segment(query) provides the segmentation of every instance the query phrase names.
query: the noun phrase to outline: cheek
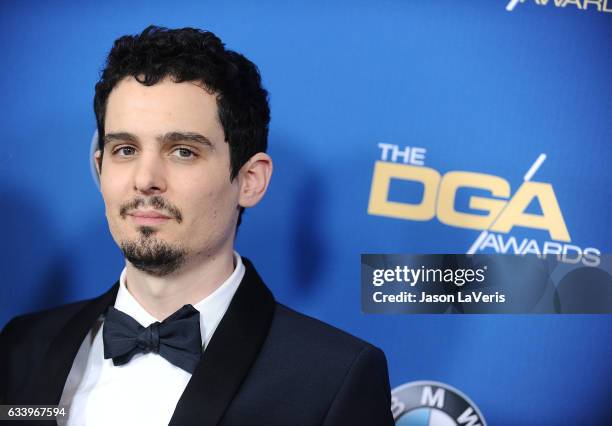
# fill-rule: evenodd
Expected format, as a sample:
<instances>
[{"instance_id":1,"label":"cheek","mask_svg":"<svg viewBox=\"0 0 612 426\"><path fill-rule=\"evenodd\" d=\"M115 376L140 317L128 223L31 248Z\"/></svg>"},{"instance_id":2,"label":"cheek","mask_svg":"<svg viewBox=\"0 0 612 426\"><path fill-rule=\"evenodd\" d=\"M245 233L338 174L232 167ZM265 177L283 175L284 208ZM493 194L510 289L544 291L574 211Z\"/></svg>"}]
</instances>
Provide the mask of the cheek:
<instances>
[{"instance_id":1,"label":"cheek","mask_svg":"<svg viewBox=\"0 0 612 426\"><path fill-rule=\"evenodd\" d=\"M234 213L236 209L237 201L237 194L235 189L232 185L228 185L218 190L209 190L203 193L195 199L194 198L190 209L193 216L195 225L199 227L210 227L209 232L222 233L235 222Z\"/></svg>"},{"instance_id":2,"label":"cheek","mask_svg":"<svg viewBox=\"0 0 612 426\"><path fill-rule=\"evenodd\" d=\"M105 214L111 235L112 235L116 238L120 232L121 228L120 218L118 212L118 206L113 202L106 197L104 198L105 208Z\"/></svg>"},{"instance_id":3,"label":"cheek","mask_svg":"<svg viewBox=\"0 0 612 426\"><path fill-rule=\"evenodd\" d=\"M109 220L110 221L117 212L118 208L117 203L115 199L114 192L109 190L108 186L101 186L101 189L106 215Z\"/></svg>"},{"instance_id":4,"label":"cheek","mask_svg":"<svg viewBox=\"0 0 612 426\"><path fill-rule=\"evenodd\" d=\"M133 180L130 168L117 166L108 159L104 164L102 169L102 173L100 176L100 190L107 209L117 208L120 203L127 200L125 198L130 196L133 189Z\"/></svg>"},{"instance_id":5,"label":"cheek","mask_svg":"<svg viewBox=\"0 0 612 426\"><path fill-rule=\"evenodd\" d=\"M122 200L121 196L122 192L121 187L116 179L103 178L100 183L100 188L105 208L105 213L111 234L115 236L120 229L121 222L122 220L119 215L119 211Z\"/></svg>"}]
</instances>

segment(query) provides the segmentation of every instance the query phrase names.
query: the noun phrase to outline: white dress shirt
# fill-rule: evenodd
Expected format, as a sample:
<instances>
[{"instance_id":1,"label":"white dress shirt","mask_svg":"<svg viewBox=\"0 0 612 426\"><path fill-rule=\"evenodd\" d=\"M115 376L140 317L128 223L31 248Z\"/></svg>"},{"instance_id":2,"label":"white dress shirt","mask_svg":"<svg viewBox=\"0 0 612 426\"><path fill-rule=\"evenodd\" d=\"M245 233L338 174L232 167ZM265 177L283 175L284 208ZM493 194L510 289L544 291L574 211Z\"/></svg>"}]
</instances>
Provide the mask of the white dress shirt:
<instances>
[{"instance_id":1,"label":"white dress shirt","mask_svg":"<svg viewBox=\"0 0 612 426\"><path fill-rule=\"evenodd\" d=\"M115 367L111 359L104 359L102 331L104 317L101 317L84 340L76 356L64 387L59 406L68 407L69 417L62 419L58 418L58 424L72 426L93 425L168 425L177 404L192 375L155 353L137 354L126 364ZM245 268L238 253L234 252L235 268L231 276L213 292L194 306L200 313L200 323L203 349L205 349L219 323L224 315L245 273ZM158 320L148 313L130 293L126 285L126 272L125 267L120 276L120 283L114 307L132 317L145 328Z\"/></svg>"}]
</instances>

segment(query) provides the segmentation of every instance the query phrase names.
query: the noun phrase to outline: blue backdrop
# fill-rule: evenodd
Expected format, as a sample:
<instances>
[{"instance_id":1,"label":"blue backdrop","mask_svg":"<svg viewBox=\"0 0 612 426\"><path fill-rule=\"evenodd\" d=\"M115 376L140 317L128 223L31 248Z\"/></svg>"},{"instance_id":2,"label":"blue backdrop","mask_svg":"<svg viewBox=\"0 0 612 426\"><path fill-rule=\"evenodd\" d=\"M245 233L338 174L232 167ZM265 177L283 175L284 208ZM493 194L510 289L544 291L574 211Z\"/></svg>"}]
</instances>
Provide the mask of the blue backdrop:
<instances>
[{"instance_id":1,"label":"blue backdrop","mask_svg":"<svg viewBox=\"0 0 612 426\"><path fill-rule=\"evenodd\" d=\"M236 248L251 259L280 301L381 346L388 357L392 387L420 379L445 382L469 395L490 424L604 424L612 418L609 400L612 395L612 317L595 315L377 316L360 313L360 253L466 253L481 231L443 223L439 219L417 220L367 213L375 162L383 160L379 143L425 148L422 165L443 174L455 170L483 173L506 179L514 195L540 153L547 156L530 180L551 184L571 239L561 243L610 253L612 106L612 4L567 4L563 1L519 2L508 12L506 0L468 1L204 2L106 2L2 2L0 9L0 123L2 131L0 150L0 213L4 242L1 259L0 327L16 314L100 294L117 280L123 260L107 229L102 200L90 174L89 152L95 121L92 106L95 81L113 41L120 35L137 33L151 23L171 27L195 26L216 32L229 47L245 54L259 66L271 100L270 152L276 164L267 199L244 216ZM509 233L497 232L503 240L557 241L545 230L516 225ZM416 205L423 189L394 183L388 195ZM487 193L467 188L459 192L455 209L469 213L469 196Z\"/></svg>"}]
</instances>

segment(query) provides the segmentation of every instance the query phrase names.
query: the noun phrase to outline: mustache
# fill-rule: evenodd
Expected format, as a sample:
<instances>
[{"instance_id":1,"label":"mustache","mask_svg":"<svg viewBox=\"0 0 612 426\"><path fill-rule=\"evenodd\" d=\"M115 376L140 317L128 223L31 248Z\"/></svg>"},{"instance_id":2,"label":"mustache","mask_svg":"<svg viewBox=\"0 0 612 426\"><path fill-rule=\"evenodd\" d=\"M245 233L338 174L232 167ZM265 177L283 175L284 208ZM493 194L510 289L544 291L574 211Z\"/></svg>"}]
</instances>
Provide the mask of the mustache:
<instances>
[{"instance_id":1,"label":"mustache","mask_svg":"<svg viewBox=\"0 0 612 426\"><path fill-rule=\"evenodd\" d=\"M146 198L139 197L121 205L119 212L120 216L125 219L129 212L140 207L152 207L153 209L161 211L176 219L179 224L183 220L181 211L175 206L160 196L156 195Z\"/></svg>"}]
</instances>

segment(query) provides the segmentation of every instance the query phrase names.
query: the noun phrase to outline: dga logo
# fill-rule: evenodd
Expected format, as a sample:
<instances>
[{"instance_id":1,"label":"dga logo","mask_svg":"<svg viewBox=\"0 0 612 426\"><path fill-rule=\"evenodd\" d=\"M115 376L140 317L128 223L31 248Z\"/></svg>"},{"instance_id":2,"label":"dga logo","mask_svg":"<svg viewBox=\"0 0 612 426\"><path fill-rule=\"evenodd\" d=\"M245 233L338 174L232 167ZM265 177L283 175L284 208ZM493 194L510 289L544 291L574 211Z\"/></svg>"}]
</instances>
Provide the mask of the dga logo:
<instances>
[{"instance_id":1,"label":"dga logo","mask_svg":"<svg viewBox=\"0 0 612 426\"><path fill-rule=\"evenodd\" d=\"M477 406L462 392L446 384L433 381L415 381L400 386L392 390L392 402L391 409L396 426L486 426L486 422Z\"/></svg>"},{"instance_id":2,"label":"dga logo","mask_svg":"<svg viewBox=\"0 0 612 426\"><path fill-rule=\"evenodd\" d=\"M600 250L590 247L583 248L573 244L560 206L552 184L533 180L534 175L546 159L546 154L540 154L524 175L521 184L513 194L509 183L504 177L470 171L449 171L444 174L433 168L425 166L426 149L418 147L401 148L397 145L380 143L381 160L375 163L368 209L369 214L414 221L428 221L436 218L442 223L449 226L479 230L480 234L467 251L468 255L481 252L546 255L557 255L558 260L568 263L582 263L586 266L598 266L600 262ZM399 181L416 183L423 189L416 202L392 200L389 196L392 184ZM550 239L541 243L534 238L518 238L509 234L518 228L544 232ZM469 197L467 209L457 209L458 194L466 191L476 193ZM530 212L530 205L538 205L539 213Z\"/></svg>"},{"instance_id":3,"label":"dga logo","mask_svg":"<svg viewBox=\"0 0 612 426\"><path fill-rule=\"evenodd\" d=\"M573 5L576 9L582 10L595 9L599 12L609 13L612 12L612 8L608 8L608 0L534 0L535 4L541 6L545 6L550 3L557 7L563 8L569 5ZM509 0L506 6L506 11L512 12L519 3L525 3L527 0Z\"/></svg>"}]
</instances>

